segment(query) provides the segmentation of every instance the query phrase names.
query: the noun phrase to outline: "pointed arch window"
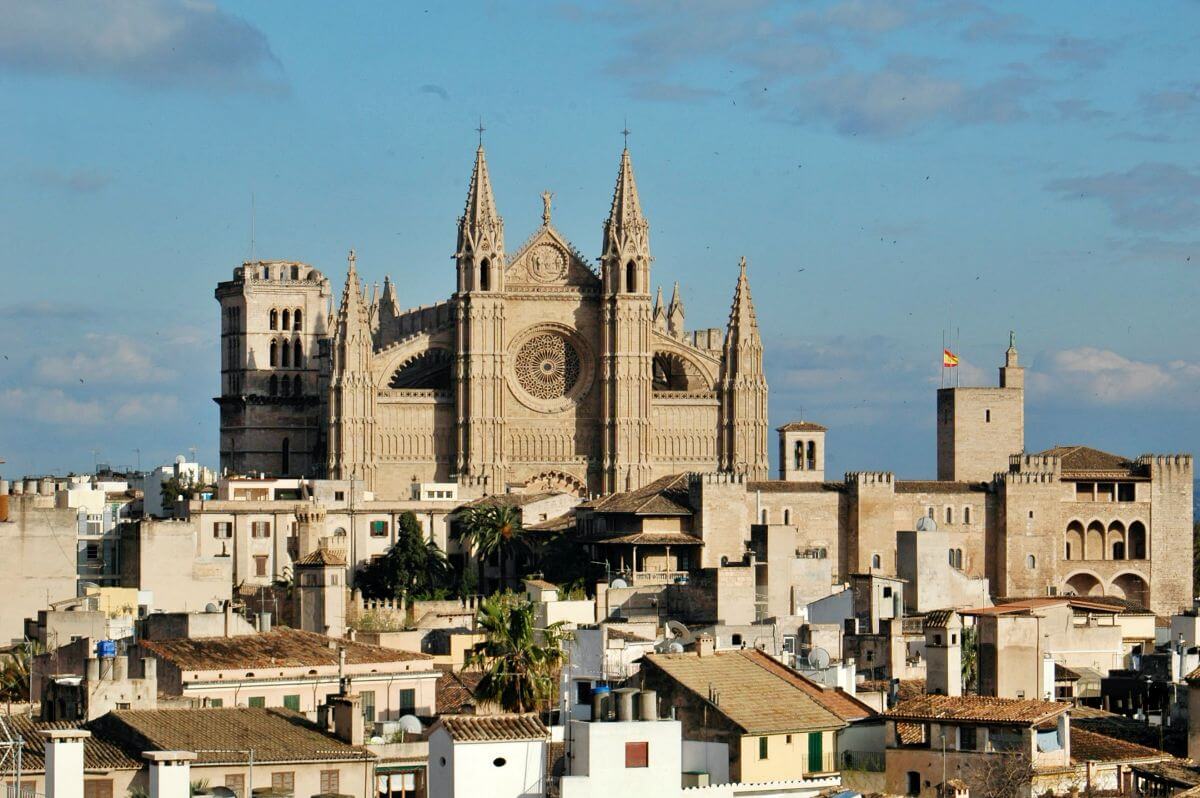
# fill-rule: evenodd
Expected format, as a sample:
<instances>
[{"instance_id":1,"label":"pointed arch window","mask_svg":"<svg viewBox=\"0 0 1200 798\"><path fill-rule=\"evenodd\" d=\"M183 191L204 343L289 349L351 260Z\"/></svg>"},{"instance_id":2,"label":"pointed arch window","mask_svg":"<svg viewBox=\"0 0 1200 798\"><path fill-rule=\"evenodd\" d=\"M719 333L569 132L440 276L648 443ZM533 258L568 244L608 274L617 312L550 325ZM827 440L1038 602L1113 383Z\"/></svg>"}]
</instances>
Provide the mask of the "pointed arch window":
<instances>
[{"instance_id":1,"label":"pointed arch window","mask_svg":"<svg viewBox=\"0 0 1200 798\"><path fill-rule=\"evenodd\" d=\"M626 289L626 293L636 293L637 289L637 276L635 263L631 260L626 265L625 275Z\"/></svg>"},{"instance_id":2,"label":"pointed arch window","mask_svg":"<svg viewBox=\"0 0 1200 798\"><path fill-rule=\"evenodd\" d=\"M281 453L281 473L286 474L290 472L290 439L286 437L282 440Z\"/></svg>"},{"instance_id":3,"label":"pointed arch window","mask_svg":"<svg viewBox=\"0 0 1200 798\"><path fill-rule=\"evenodd\" d=\"M269 313L269 329L276 330L278 326L278 312L276 309L272 308Z\"/></svg>"},{"instance_id":4,"label":"pointed arch window","mask_svg":"<svg viewBox=\"0 0 1200 798\"><path fill-rule=\"evenodd\" d=\"M285 368L290 366L291 347L287 341L282 341L280 348L280 366L285 367Z\"/></svg>"},{"instance_id":5,"label":"pointed arch window","mask_svg":"<svg viewBox=\"0 0 1200 798\"><path fill-rule=\"evenodd\" d=\"M807 444L807 466L808 470L816 470L816 454L815 441L810 440Z\"/></svg>"},{"instance_id":6,"label":"pointed arch window","mask_svg":"<svg viewBox=\"0 0 1200 798\"><path fill-rule=\"evenodd\" d=\"M303 353L301 341L298 339L293 342L293 366L300 369L303 365Z\"/></svg>"},{"instance_id":7,"label":"pointed arch window","mask_svg":"<svg viewBox=\"0 0 1200 798\"><path fill-rule=\"evenodd\" d=\"M287 331L290 327L290 311L287 309L283 309L281 317L282 321L280 329Z\"/></svg>"},{"instance_id":8,"label":"pointed arch window","mask_svg":"<svg viewBox=\"0 0 1200 798\"><path fill-rule=\"evenodd\" d=\"M302 313L301 309L295 309L293 316L293 327L295 331L300 331L303 329L302 320Z\"/></svg>"},{"instance_id":9,"label":"pointed arch window","mask_svg":"<svg viewBox=\"0 0 1200 798\"><path fill-rule=\"evenodd\" d=\"M268 382L268 395L273 397L278 395L278 379L276 375L271 375Z\"/></svg>"},{"instance_id":10,"label":"pointed arch window","mask_svg":"<svg viewBox=\"0 0 1200 798\"><path fill-rule=\"evenodd\" d=\"M794 458L794 468L797 470L803 470L804 466L804 441L797 441L795 445Z\"/></svg>"},{"instance_id":11,"label":"pointed arch window","mask_svg":"<svg viewBox=\"0 0 1200 798\"><path fill-rule=\"evenodd\" d=\"M303 385L301 376L297 375L293 378L292 387L292 395L298 397L302 395L302 391Z\"/></svg>"},{"instance_id":12,"label":"pointed arch window","mask_svg":"<svg viewBox=\"0 0 1200 798\"><path fill-rule=\"evenodd\" d=\"M872 556L871 567L874 569L881 569L881 557L879 554L875 554Z\"/></svg>"},{"instance_id":13,"label":"pointed arch window","mask_svg":"<svg viewBox=\"0 0 1200 798\"><path fill-rule=\"evenodd\" d=\"M481 261L479 274L480 280L480 290L485 291L490 291L490 273L491 269L489 260L485 258Z\"/></svg>"},{"instance_id":14,"label":"pointed arch window","mask_svg":"<svg viewBox=\"0 0 1200 798\"><path fill-rule=\"evenodd\" d=\"M269 366L274 367L278 365L278 342L272 338L269 348Z\"/></svg>"}]
</instances>

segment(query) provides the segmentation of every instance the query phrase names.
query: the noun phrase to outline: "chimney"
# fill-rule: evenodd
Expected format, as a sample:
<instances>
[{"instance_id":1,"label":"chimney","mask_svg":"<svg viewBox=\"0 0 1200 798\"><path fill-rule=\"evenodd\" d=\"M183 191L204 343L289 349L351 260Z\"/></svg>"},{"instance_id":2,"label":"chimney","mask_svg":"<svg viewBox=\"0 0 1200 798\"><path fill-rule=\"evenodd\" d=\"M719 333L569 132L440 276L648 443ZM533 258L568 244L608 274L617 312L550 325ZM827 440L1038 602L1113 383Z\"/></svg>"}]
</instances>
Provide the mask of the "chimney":
<instances>
[{"instance_id":1,"label":"chimney","mask_svg":"<svg viewBox=\"0 0 1200 798\"><path fill-rule=\"evenodd\" d=\"M224 603L224 637L229 638L231 635L232 619L233 612L232 601L227 599Z\"/></svg>"},{"instance_id":2,"label":"chimney","mask_svg":"<svg viewBox=\"0 0 1200 798\"><path fill-rule=\"evenodd\" d=\"M356 694L342 694L329 695L327 702L332 708L334 731L335 736L347 744L358 746L363 745L365 734L365 720L363 716L360 696Z\"/></svg>"},{"instance_id":3,"label":"chimney","mask_svg":"<svg viewBox=\"0 0 1200 798\"><path fill-rule=\"evenodd\" d=\"M149 798L190 798L190 762L196 758L196 753L185 751L145 751L142 756L150 762L149 787Z\"/></svg>"},{"instance_id":4,"label":"chimney","mask_svg":"<svg viewBox=\"0 0 1200 798\"><path fill-rule=\"evenodd\" d=\"M91 736L90 732L77 729L53 729L40 732L46 738L45 751L45 788L46 798L83 798L84 740Z\"/></svg>"},{"instance_id":5,"label":"chimney","mask_svg":"<svg viewBox=\"0 0 1200 798\"><path fill-rule=\"evenodd\" d=\"M695 649L698 656L702 657L714 654L715 650L715 641L712 635L707 633L702 633L696 637Z\"/></svg>"}]
</instances>

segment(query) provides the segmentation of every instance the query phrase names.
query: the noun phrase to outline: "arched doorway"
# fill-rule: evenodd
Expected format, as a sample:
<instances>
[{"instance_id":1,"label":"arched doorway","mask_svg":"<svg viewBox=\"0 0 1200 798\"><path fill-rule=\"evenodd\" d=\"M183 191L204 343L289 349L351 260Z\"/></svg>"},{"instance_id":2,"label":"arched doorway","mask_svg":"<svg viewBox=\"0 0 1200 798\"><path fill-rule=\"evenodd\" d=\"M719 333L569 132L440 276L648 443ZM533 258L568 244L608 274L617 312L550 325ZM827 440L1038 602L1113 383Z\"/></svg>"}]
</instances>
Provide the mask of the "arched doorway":
<instances>
[{"instance_id":1,"label":"arched doorway","mask_svg":"<svg viewBox=\"0 0 1200 798\"><path fill-rule=\"evenodd\" d=\"M1141 560L1146 558L1147 547L1146 530L1144 524L1140 521L1134 521L1129 526L1127 537L1126 553L1129 559L1134 559Z\"/></svg>"},{"instance_id":2,"label":"arched doorway","mask_svg":"<svg viewBox=\"0 0 1200 798\"><path fill-rule=\"evenodd\" d=\"M1124 524L1119 521L1114 521L1109 524L1106 540L1107 542L1107 549L1110 559L1115 560L1123 560L1126 556L1126 552L1125 529Z\"/></svg>"},{"instance_id":3,"label":"arched doorway","mask_svg":"<svg viewBox=\"0 0 1200 798\"><path fill-rule=\"evenodd\" d=\"M1066 580L1065 589L1077 596L1100 596L1104 595L1103 585L1097 577L1089 573L1077 573Z\"/></svg>"},{"instance_id":4,"label":"arched doorway","mask_svg":"<svg viewBox=\"0 0 1200 798\"><path fill-rule=\"evenodd\" d=\"M1134 573L1125 573L1119 575L1113 580L1111 594L1120 596L1141 607L1147 607L1149 599L1149 590L1147 582L1140 576Z\"/></svg>"},{"instance_id":5,"label":"arched doorway","mask_svg":"<svg viewBox=\"0 0 1200 798\"><path fill-rule=\"evenodd\" d=\"M1092 521L1088 527L1085 536L1085 547L1084 560L1101 560L1105 559L1104 552L1104 536L1105 532L1103 524L1099 521Z\"/></svg>"}]
</instances>

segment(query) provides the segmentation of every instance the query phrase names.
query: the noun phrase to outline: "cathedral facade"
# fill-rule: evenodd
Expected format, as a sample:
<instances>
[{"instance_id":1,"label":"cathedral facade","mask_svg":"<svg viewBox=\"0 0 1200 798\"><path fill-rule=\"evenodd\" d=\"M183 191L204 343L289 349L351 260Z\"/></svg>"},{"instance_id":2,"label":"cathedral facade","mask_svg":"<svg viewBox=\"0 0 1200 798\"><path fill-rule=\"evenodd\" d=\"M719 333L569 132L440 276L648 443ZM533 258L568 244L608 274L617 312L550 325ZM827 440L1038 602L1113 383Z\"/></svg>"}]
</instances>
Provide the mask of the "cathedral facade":
<instances>
[{"instance_id":1,"label":"cathedral facade","mask_svg":"<svg viewBox=\"0 0 1200 798\"><path fill-rule=\"evenodd\" d=\"M277 261L245 263L215 291L222 311L221 465L230 472L354 479L381 498L407 497L412 483L451 482L490 493L510 489L566 491L580 496L639 488L662 476L682 472L727 472L758 481L767 477L767 388L762 365L763 351L744 261L739 265L727 327L686 331L678 284L669 303L652 290L649 226L643 213L628 149L623 151L597 269L552 225L550 195L544 195L542 223L527 241L509 255L482 145L477 152L455 251L457 289L448 301L402 310L402 287L391 281L367 295L352 252L339 305L329 311L330 281L307 264Z\"/></svg>"}]
</instances>

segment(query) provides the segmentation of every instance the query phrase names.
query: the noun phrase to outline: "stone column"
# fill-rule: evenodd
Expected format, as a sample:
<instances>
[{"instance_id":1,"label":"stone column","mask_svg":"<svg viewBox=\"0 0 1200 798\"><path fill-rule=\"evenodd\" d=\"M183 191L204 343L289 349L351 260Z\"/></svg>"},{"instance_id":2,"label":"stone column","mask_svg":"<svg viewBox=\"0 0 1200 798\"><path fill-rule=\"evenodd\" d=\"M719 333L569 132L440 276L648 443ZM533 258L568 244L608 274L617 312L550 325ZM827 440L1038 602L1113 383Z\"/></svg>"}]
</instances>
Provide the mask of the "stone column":
<instances>
[{"instance_id":1,"label":"stone column","mask_svg":"<svg viewBox=\"0 0 1200 798\"><path fill-rule=\"evenodd\" d=\"M150 762L149 789L149 798L190 798L190 762L196 758L196 753L185 751L145 751L142 756Z\"/></svg>"},{"instance_id":2,"label":"stone column","mask_svg":"<svg viewBox=\"0 0 1200 798\"><path fill-rule=\"evenodd\" d=\"M45 789L47 798L83 798L84 741L92 735L88 731L76 729L53 729L40 732L47 738L45 748Z\"/></svg>"}]
</instances>

